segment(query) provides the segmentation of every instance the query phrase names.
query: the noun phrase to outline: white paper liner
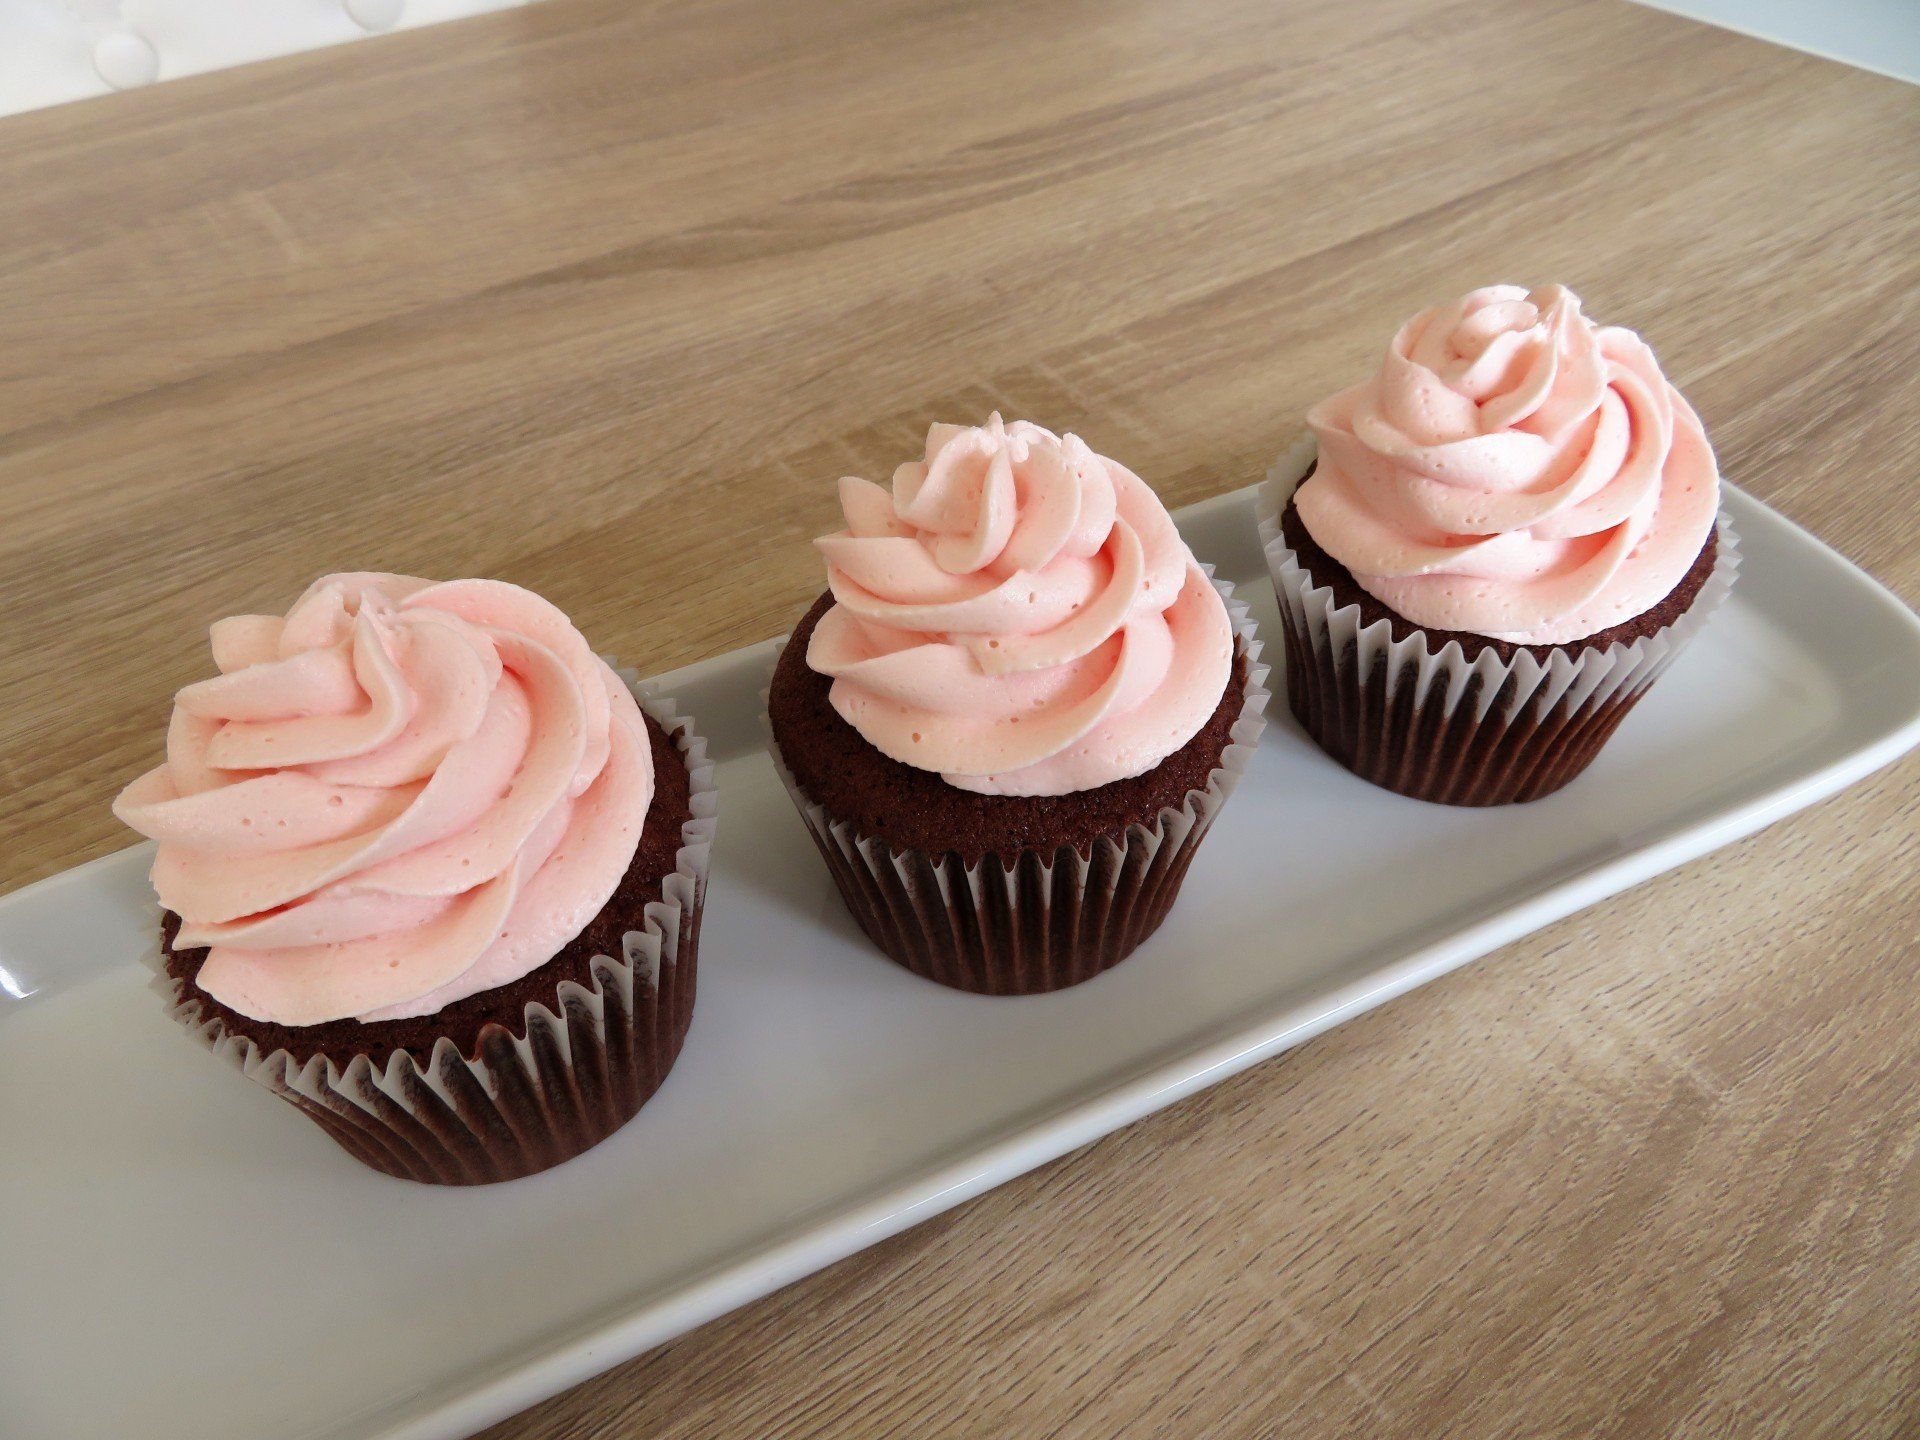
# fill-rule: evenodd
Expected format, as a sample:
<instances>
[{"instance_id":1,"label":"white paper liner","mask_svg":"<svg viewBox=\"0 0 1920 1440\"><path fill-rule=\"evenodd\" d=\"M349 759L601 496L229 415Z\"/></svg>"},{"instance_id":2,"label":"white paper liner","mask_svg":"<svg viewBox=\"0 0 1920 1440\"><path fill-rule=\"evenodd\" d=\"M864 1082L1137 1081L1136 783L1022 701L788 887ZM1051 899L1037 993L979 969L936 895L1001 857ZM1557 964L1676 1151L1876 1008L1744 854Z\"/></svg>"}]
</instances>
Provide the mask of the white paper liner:
<instances>
[{"instance_id":1,"label":"white paper liner","mask_svg":"<svg viewBox=\"0 0 1920 1440\"><path fill-rule=\"evenodd\" d=\"M597 956L591 961L592 986L562 980L551 1005L528 1002L520 1038L497 1026L484 1030L475 1058L466 1058L450 1037L438 1039L425 1066L399 1049L380 1067L361 1054L343 1066L324 1054L300 1063L284 1048L264 1054L252 1039L229 1033L220 1018L205 1012L193 986L171 978L158 940L145 958L171 1013L197 1040L256 1082L301 1109L355 1157L386 1173L428 1183L477 1185L532 1174L574 1156L620 1128L658 1087L677 1057L694 1004L699 931L716 824L718 790L704 740L670 700L640 683L632 670L615 667L641 706L672 738L689 771L691 815L683 825L675 870L663 879L661 898L645 906L642 928L624 934L622 957Z\"/></svg>"},{"instance_id":2,"label":"white paper liner","mask_svg":"<svg viewBox=\"0 0 1920 1440\"><path fill-rule=\"evenodd\" d=\"M1244 603L1233 598L1233 586L1203 567L1226 604L1246 670L1240 709L1221 757L1203 789L1190 792L1181 805L1164 807L1151 825L1135 823L1119 838L1104 836L1084 851L1071 847L1020 854L1012 864L992 855L968 864L956 853L932 855L896 847L835 818L806 795L781 757L763 701L763 717L775 766L856 920L886 955L914 972L951 987L989 994L1029 994L1075 985L1120 962L1158 927L1177 894L1193 854L1251 761L1266 720L1268 667L1258 662L1263 644Z\"/></svg>"},{"instance_id":3,"label":"white paper liner","mask_svg":"<svg viewBox=\"0 0 1920 1440\"><path fill-rule=\"evenodd\" d=\"M1363 626L1359 605L1336 606L1332 588L1316 585L1281 532L1281 516L1294 490L1312 467L1318 448L1310 435L1277 460L1257 494L1256 520L1286 634L1290 707L1322 748L1363 777L1418 798L1473 805L1524 801L1550 793L1583 771L1623 717L1727 598L1740 568L1738 537L1724 510L1719 517L1715 566L1687 611L1652 636L1572 652L1556 649L1544 662L1522 647L1507 661L1488 648L1469 661L1459 641L1449 639L1436 653L1419 627L1397 641L1386 618Z\"/></svg>"}]
</instances>

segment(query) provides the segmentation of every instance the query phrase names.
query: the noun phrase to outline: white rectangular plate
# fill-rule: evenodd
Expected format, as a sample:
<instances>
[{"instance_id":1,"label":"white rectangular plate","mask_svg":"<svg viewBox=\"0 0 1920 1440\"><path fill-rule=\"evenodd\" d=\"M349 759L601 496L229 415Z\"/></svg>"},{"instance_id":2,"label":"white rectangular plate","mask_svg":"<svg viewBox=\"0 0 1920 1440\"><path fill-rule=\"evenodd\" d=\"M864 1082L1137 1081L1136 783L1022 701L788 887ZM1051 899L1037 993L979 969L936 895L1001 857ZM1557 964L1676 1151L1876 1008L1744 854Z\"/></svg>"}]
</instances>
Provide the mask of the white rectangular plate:
<instances>
[{"instance_id":1,"label":"white rectangular plate","mask_svg":"<svg viewBox=\"0 0 1920 1440\"><path fill-rule=\"evenodd\" d=\"M1734 596L1581 780L1543 802L1492 812L1437 808L1368 787L1305 741L1278 700L1258 758L1218 823L1163 930L1128 963L1079 989L999 1001L942 990L880 959L848 920L759 744L758 702L772 647L763 643L664 678L714 743L724 793L695 1021L679 1068L633 1123L590 1154L531 1180L468 1191L416 1187L363 1169L277 1100L211 1060L169 1021L136 959L155 920L139 847L0 899L0 982L16 997L0 1003L0 1415L7 1440L461 1436L1300 1041L1593 901L1746 834L1860 778L1920 740L1920 624L1890 593L1758 502L1728 494L1746 559ZM1195 549L1250 596L1270 646L1278 641L1247 490L1192 507L1179 518Z\"/></svg>"}]
</instances>

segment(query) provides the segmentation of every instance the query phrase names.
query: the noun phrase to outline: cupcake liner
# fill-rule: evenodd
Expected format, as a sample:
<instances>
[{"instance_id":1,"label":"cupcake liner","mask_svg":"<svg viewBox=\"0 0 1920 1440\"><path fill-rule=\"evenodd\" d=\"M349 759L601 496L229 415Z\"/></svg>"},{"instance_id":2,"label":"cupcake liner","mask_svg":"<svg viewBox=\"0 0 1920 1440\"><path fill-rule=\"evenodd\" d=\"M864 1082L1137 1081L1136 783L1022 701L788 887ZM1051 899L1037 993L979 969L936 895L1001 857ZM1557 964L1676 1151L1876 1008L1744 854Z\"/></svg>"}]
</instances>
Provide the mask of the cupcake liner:
<instances>
[{"instance_id":1,"label":"cupcake liner","mask_svg":"<svg viewBox=\"0 0 1920 1440\"><path fill-rule=\"evenodd\" d=\"M583 1152L624 1125L663 1082L681 1048L695 1002L698 940L719 796L705 742L669 700L640 685L631 670L618 671L644 710L671 735L689 771L692 804L673 872L664 881L662 898L645 906L642 928L625 933L621 957L594 957L591 988L571 980L558 983L552 1003L526 1005L522 1039L497 1025L482 1029L475 1056L468 1059L450 1037L437 1040L425 1066L401 1049L378 1067L363 1053L344 1065L323 1054L298 1063L285 1048L266 1053L205 1010L192 986L167 975L164 949L157 944L146 959L174 1018L210 1050L307 1115L355 1158L384 1173L424 1183L458 1185L491 1183L536 1173Z\"/></svg>"},{"instance_id":2,"label":"cupcake liner","mask_svg":"<svg viewBox=\"0 0 1920 1440\"><path fill-rule=\"evenodd\" d=\"M1296 718L1324 751L1361 777L1401 794L1466 807L1521 802L1551 794L1585 770L1625 716L1729 594L1740 567L1738 538L1724 510L1718 518L1718 549L1714 569L1686 612L1650 637L1572 652L1557 650L1544 662L1522 649L1509 661L1486 649L1470 661L1456 640L1434 652L1420 629L1396 641L1385 618L1363 625L1358 605L1336 606L1331 588L1317 586L1281 533L1281 514L1317 454L1310 437L1280 458L1259 490L1256 517L1284 628L1288 702Z\"/></svg>"},{"instance_id":3,"label":"cupcake liner","mask_svg":"<svg viewBox=\"0 0 1920 1440\"><path fill-rule=\"evenodd\" d=\"M1246 669L1241 707L1224 750L1204 789L1190 792L1179 807L1164 807L1150 825L1135 823L1118 839L1105 835L1089 846L1021 853L1011 864L991 854L969 865L956 853L933 854L895 847L836 818L807 796L785 764L762 708L774 764L855 920L886 956L920 976L957 989L993 995L1035 994L1078 984L1117 964L1155 931L1170 909L1197 849L1254 755L1265 721L1267 667L1259 663L1262 644L1244 603L1233 599L1232 586L1204 569L1226 603Z\"/></svg>"}]
</instances>

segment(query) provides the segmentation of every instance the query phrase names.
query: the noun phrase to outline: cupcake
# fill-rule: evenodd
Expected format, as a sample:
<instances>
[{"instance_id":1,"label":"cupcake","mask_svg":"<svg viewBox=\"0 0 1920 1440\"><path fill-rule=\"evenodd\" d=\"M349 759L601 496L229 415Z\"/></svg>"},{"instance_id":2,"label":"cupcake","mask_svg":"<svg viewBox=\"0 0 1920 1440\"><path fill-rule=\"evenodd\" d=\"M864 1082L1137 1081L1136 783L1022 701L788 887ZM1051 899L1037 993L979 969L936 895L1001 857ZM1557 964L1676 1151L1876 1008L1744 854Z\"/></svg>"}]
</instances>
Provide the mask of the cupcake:
<instances>
[{"instance_id":1,"label":"cupcake","mask_svg":"<svg viewBox=\"0 0 1920 1440\"><path fill-rule=\"evenodd\" d=\"M1242 606L1196 562L1158 498L1139 477L1076 439L994 415L984 427L932 426L921 458L898 467L890 490L856 477L839 482L846 529L818 541L830 586L803 618L777 661L766 712L777 765L856 922L884 953L916 974L956 988L990 994L1033 994L1079 983L1120 962L1156 929L1172 905L1196 850L1248 762L1265 720L1259 642Z\"/></svg>"},{"instance_id":2,"label":"cupcake","mask_svg":"<svg viewBox=\"0 0 1920 1440\"><path fill-rule=\"evenodd\" d=\"M1420 313L1397 332L1376 374L1310 410L1311 444L1276 468L1260 495L1259 525L1284 624L1288 701L1296 718L1325 752L1363 778L1405 795L1458 806L1529 801L1559 790L1588 766L1622 720L1729 591L1738 567L1737 538L1720 510L1717 465L1699 420L1633 332L1592 324L1566 288L1494 286Z\"/></svg>"},{"instance_id":3,"label":"cupcake","mask_svg":"<svg viewBox=\"0 0 1920 1440\"><path fill-rule=\"evenodd\" d=\"M563 612L528 590L489 580L431 581L366 572L323 577L283 616L237 615L211 627L215 675L177 693L163 763L121 792L114 813L159 845L151 873L161 907L153 966L174 1017L204 1044L307 1115L358 1160L389 1174L433 1184L481 1184L531 1174L577 1155L618 1129L659 1087L678 1054L694 1007L697 944L717 795L703 742L667 702L639 690L597 658Z\"/></svg>"}]
</instances>

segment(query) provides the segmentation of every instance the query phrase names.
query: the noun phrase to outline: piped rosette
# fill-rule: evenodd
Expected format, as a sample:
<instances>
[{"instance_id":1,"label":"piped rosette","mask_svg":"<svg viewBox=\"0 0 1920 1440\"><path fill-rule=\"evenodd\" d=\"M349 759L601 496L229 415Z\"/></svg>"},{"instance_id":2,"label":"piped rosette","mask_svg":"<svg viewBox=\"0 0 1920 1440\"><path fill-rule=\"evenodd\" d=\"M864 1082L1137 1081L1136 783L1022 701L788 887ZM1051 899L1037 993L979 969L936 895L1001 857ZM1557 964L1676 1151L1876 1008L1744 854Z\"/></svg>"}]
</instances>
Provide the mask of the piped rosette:
<instances>
[{"instance_id":1,"label":"piped rosette","mask_svg":"<svg viewBox=\"0 0 1920 1440\"><path fill-rule=\"evenodd\" d=\"M654 788L645 724L633 695L554 605L514 585L481 579L441 583L363 572L323 577L282 617L249 614L217 622L210 638L219 675L177 693L164 764L128 785L113 807L123 821L159 843L151 877L162 904L182 917L176 948L209 947L196 983L217 1002L253 1019L300 1027L345 1018L373 1021L431 1014L457 1000L516 980L549 960L605 906L633 858Z\"/></svg>"},{"instance_id":2,"label":"piped rosette","mask_svg":"<svg viewBox=\"0 0 1920 1440\"><path fill-rule=\"evenodd\" d=\"M1061 438L1030 422L1003 423L997 413L982 427L933 425L921 460L899 466L890 489L850 476L839 483L846 530L819 540L835 602L816 627L806 657L811 669L830 678L832 707L869 743L895 761L934 772L959 789L998 795L1061 795L1144 773L1184 746L1213 714L1231 674L1235 638L1225 607L1152 490L1128 469L1097 454L1072 434Z\"/></svg>"},{"instance_id":3,"label":"piped rosette","mask_svg":"<svg viewBox=\"0 0 1920 1440\"><path fill-rule=\"evenodd\" d=\"M1590 323L1573 292L1555 284L1531 292L1515 286L1490 286L1418 314L1397 332L1375 375L1313 408L1307 420L1319 443L1318 466L1294 499L1307 531L1371 594L1416 625L1526 644L1563 644L1584 638L1645 613L1673 590L1701 553L1718 511L1718 469L1698 417L1664 377L1649 347L1629 330Z\"/></svg>"}]
</instances>

